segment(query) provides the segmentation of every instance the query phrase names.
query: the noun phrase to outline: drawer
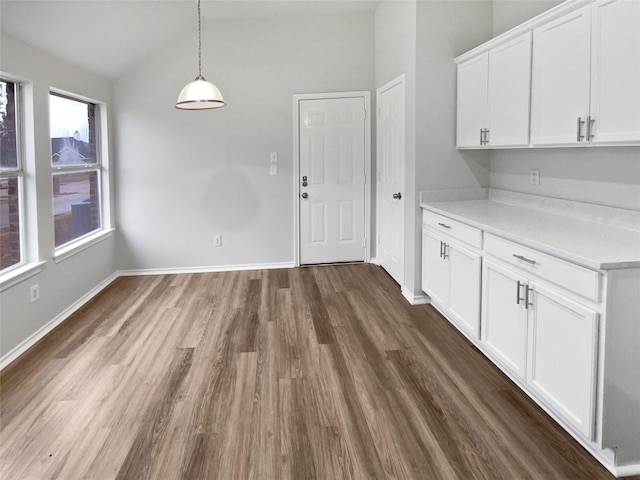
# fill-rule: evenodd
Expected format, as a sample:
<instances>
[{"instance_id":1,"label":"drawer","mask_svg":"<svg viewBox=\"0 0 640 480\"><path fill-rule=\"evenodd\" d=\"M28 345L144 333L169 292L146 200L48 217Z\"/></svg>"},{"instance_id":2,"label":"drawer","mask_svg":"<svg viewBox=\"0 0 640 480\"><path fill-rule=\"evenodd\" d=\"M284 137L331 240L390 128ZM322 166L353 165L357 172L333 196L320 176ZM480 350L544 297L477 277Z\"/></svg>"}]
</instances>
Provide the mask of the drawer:
<instances>
[{"instance_id":1,"label":"drawer","mask_svg":"<svg viewBox=\"0 0 640 480\"><path fill-rule=\"evenodd\" d=\"M600 273L558 258L501 238L486 233L484 241L484 253L500 259L509 264L534 274L548 281L567 289L596 302L600 302Z\"/></svg>"},{"instance_id":2,"label":"drawer","mask_svg":"<svg viewBox=\"0 0 640 480\"><path fill-rule=\"evenodd\" d=\"M482 249L482 230L476 228L427 210L423 210L423 226L431 228L439 232L450 236L478 249Z\"/></svg>"}]
</instances>

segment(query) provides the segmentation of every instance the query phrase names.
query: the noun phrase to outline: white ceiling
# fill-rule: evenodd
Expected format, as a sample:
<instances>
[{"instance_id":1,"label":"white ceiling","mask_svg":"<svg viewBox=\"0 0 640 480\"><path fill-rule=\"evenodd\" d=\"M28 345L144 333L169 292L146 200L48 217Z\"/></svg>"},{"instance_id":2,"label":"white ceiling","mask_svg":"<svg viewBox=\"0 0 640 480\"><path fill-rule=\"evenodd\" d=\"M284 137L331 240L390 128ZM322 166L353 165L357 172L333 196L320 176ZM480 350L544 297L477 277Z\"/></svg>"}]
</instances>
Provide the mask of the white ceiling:
<instances>
[{"instance_id":1,"label":"white ceiling","mask_svg":"<svg viewBox=\"0 0 640 480\"><path fill-rule=\"evenodd\" d=\"M191 29L195 32L197 28L196 0L0 0L0 15L2 32L90 71L111 78L116 77L126 70L128 66L163 46L173 38ZM202 15L204 21L284 17L333 14L343 14L375 10L381 0L202 0Z\"/></svg>"}]
</instances>

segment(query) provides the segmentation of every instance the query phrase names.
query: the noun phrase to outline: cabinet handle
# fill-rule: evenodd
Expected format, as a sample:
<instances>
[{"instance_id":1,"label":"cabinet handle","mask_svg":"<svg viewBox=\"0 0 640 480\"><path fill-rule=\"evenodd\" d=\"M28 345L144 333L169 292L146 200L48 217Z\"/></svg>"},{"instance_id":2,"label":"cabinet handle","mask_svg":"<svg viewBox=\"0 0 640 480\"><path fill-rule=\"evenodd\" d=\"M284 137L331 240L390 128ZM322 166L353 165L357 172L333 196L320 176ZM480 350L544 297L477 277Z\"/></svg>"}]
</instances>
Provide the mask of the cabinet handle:
<instances>
[{"instance_id":1,"label":"cabinet handle","mask_svg":"<svg viewBox=\"0 0 640 480\"><path fill-rule=\"evenodd\" d=\"M444 242L442 241L440 241L440 255L439 255L441 259L443 256L443 250Z\"/></svg>"},{"instance_id":2,"label":"cabinet handle","mask_svg":"<svg viewBox=\"0 0 640 480\"><path fill-rule=\"evenodd\" d=\"M595 121L595 119L593 119L589 116L587 116L587 122L586 120L587 126L587 130L586 135L587 141L592 141L595 135L593 134L592 133L593 125Z\"/></svg>"},{"instance_id":3,"label":"cabinet handle","mask_svg":"<svg viewBox=\"0 0 640 480\"><path fill-rule=\"evenodd\" d=\"M444 243L443 255L443 259L445 259L449 258L448 250L449 246L447 243Z\"/></svg>"},{"instance_id":4,"label":"cabinet handle","mask_svg":"<svg viewBox=\"0 0 640 480\"><path fill-rule=\"evenodd\" d=\"M480 129L480 145L484 145L484 129Z\"/></svg>"},{"instance_id":5,"label":"cabinet handle","mask_svg":"<svg viewBox=\"0 0 640 480\"><path fill-rule=\"evenodd\" d=\"M585 137L585 136L581 134L582 129L582 125L586 124L585 123L585 121L582 121L580 116L577 119L577 142L578 142L582 141Z\"/></svg>"},{"instance_id":6,"label":"cabinet handle","mask_svg":"<svg viewBox=\"0 0 640 480\"><path fill-rule=\"evenodd\" d=\"M521 255L513 254L513 257L526 262L530 264L535 265L537 262L533 260L531 260Z\"/></svg>"},{"instance_id":7,"label":"cabinet handle","mask_svg":"<svg viewBox=\"0 0 640 480\"><path fill-rule=\"evenodd\" d=\"M530 293L533 293L533 288L527 286L525 290L525 308L527 309L531 306L534 304L529 302L530 297Z\"/></svg>"},{"instance_id":8,"label":"cabinet handle","mask_svg":"<svg viewBox=\"0 0 640 480\"><path fill-rule=\"evenodd\" d=\"M525 284L520 282L521 281L517 281L517 287L516 302L519 306L520 302L520 301L524 301L525 299L520 297L520 291L521 287L525 286Z\"/></svg>"},{"instance_id":9,"label":"cabinet handle","mask_svg":"<svg viewBox=\"0 0 640 480\"><path fill-rule=\"evenodd\" d=\"M438 225L443 227L447 229L449 229L452 227L443 223L438 223Z\"/></svg>"},{"instance_id":10,"label":"cabinet handle","mask_svg":"<svg viewBox=\"0 0 640 480\"><path fill-rule=\"evenodd\" d=\"M485 129L485 145L488 145L489 143L489 135L490 131L489 129Z\"/></svg>"}]
</instances>

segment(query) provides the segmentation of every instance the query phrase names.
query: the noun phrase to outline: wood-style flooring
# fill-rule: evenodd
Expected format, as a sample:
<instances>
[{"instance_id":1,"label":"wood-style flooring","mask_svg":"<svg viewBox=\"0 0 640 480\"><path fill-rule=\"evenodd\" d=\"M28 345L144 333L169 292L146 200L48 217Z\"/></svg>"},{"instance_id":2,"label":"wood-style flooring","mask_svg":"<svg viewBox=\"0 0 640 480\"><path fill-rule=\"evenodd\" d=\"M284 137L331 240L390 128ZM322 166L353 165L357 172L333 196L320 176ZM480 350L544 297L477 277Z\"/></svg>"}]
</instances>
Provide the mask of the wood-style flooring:
<instances>
[{"instance_id":1,"label":"wood-style flooring","mask_svg":"<svg viewBox=\"0 0 640 480\"><path fill-rule=\"evenodd\" d=\"M614 478L430 306L409 306L397 286L378 266L362 264L276 270L180 275L122 277L1 373L0 434L0 478L4 480L85 479L208 479L509 479L609 479Z\"/></svg>"}]
</instances>

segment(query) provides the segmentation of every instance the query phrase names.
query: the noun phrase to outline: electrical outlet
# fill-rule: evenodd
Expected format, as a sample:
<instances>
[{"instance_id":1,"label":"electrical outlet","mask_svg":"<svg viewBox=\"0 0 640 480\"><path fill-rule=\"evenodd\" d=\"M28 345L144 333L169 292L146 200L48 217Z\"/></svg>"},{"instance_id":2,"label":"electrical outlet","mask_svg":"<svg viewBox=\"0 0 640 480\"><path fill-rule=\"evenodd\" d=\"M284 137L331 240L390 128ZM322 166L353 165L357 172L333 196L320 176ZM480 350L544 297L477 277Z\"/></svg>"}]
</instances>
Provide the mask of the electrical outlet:
<instances>
[{"instance_id":1,"label":"electrical outlet","mask_svg":"<svg viewBox=\"0 0 640 480\"><path fill-rule=\"evenodd\" d=\"M30 302L33 303L39 300L39 284L36 284L30 287Z\"/></svg>"},{"instance_id":2,"label":"electrical outlet","mask_svg":"<svg viewBox=\"0 0 640 480\"><path fill-rule=\"evenodd\" d=\"M270 175L273 176L277 175L277 166L276 164L272 164L271 166L270 164Z\"/></svg>"},{"instance_id":3,"label":"electrical outlet","mask_svg":"<svg viewBox=\"0 0 640 480\"><path fill-rule=\"evenodd\" d=\"M215 235L214 238L214 246L221 246L222 244L222 239L221 235Z\"/></svg>"},{"instance_id":4,"label":"electrical outlet","mask_svg":"<svg viewBox=\"0 0 640 480\"><path fill-rule=\"evenodd\" d=\"M530 184L534 186L539 186L540 184L540 171L537 169L532 169L530 172Z\"/></svg>"}]
</instances>

